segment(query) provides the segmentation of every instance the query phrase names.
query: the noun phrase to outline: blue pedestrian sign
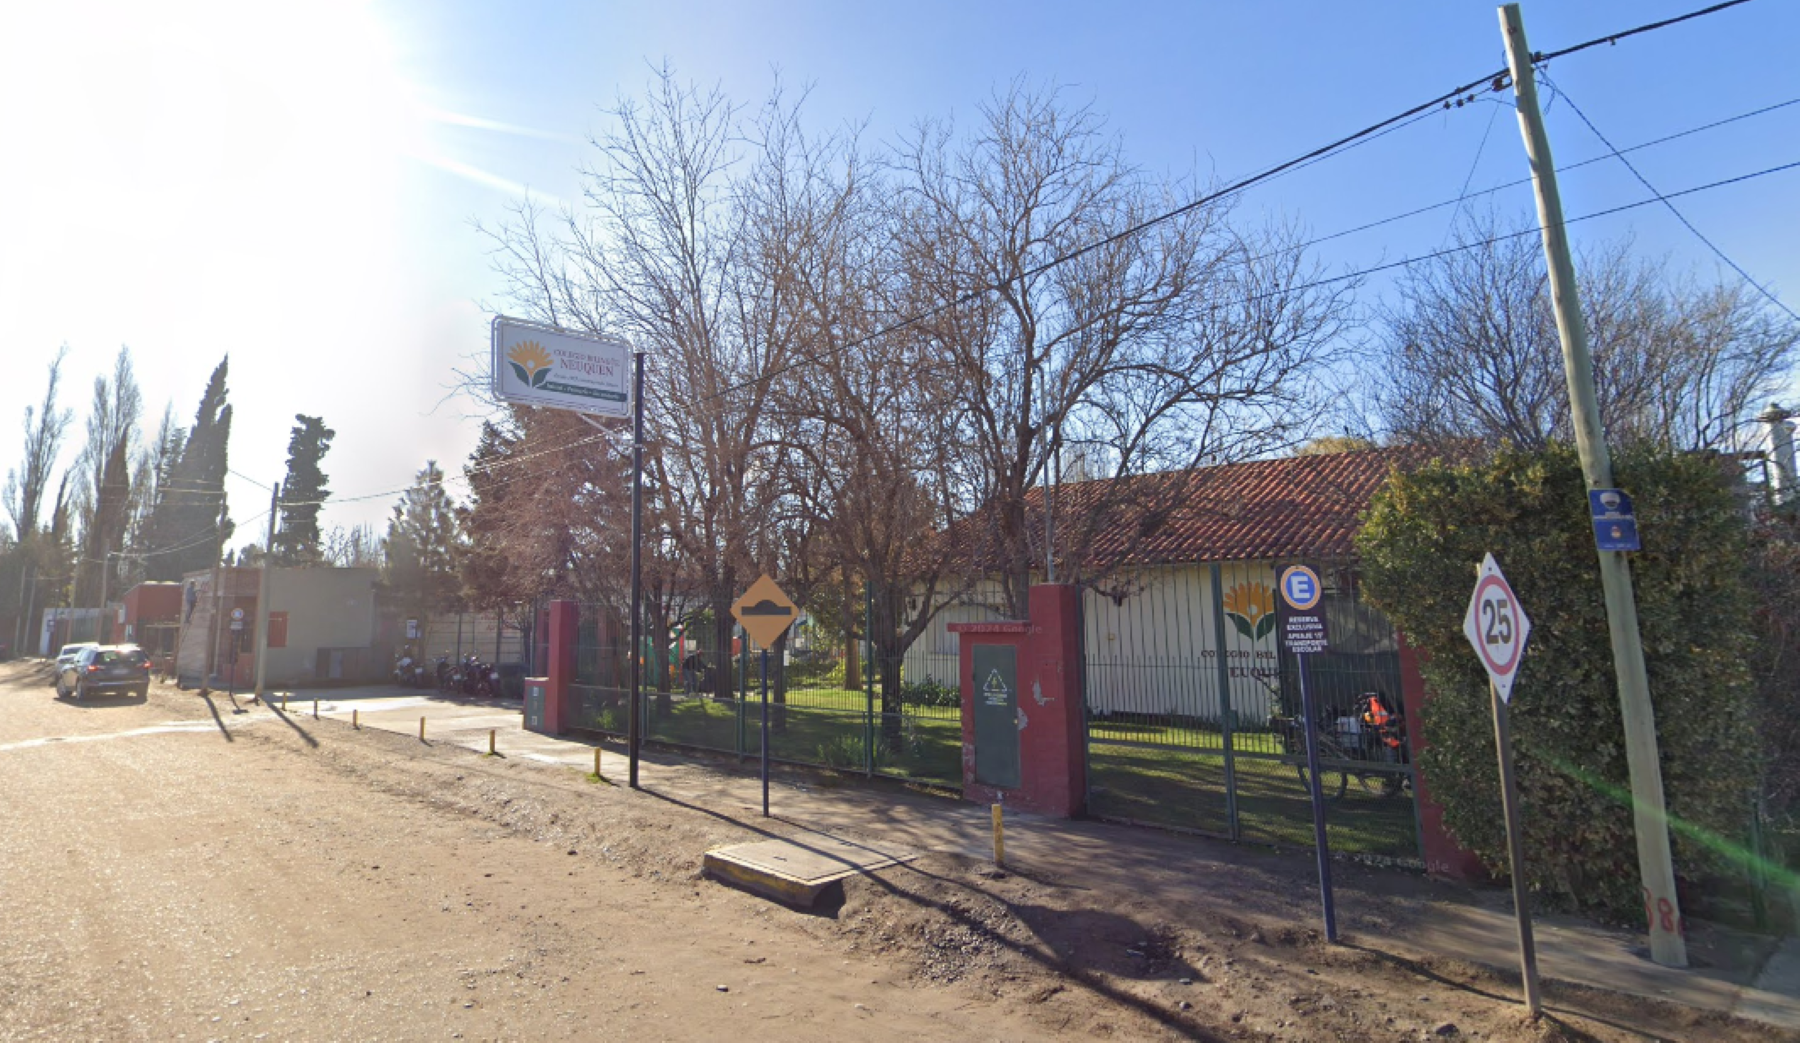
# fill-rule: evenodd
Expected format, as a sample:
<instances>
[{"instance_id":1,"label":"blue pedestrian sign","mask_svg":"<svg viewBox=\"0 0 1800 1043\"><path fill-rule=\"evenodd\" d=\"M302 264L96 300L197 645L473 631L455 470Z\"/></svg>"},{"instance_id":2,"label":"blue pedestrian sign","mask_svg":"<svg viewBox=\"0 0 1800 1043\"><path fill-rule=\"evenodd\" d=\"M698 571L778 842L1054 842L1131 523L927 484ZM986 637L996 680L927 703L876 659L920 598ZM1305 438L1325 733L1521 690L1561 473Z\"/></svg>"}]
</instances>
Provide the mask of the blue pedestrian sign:
<instances>
[{"instance_id":1,"label":"blue pedestrian sign","mask_svg":"<svg viewBox=\"0 0 1800 1043\"><path fill-rule=\"evenodd\" d=\"M1639 551L1641 547L1632 501L1626 493L1617 489L1594 489L1589 491L1591 517L1598 550L1606 551Z\"/></svg>"}]
</instances>

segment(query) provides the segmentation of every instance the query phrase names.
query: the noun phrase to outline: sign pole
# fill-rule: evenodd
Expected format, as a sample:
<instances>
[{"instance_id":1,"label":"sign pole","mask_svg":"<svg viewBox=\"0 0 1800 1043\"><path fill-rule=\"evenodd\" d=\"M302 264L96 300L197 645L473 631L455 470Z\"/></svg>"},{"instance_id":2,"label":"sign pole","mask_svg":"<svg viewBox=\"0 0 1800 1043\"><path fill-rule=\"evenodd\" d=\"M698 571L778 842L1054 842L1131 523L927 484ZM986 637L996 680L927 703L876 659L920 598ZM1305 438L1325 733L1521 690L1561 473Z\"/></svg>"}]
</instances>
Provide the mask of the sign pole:
<instances>
[{"instance_id":1,"label":"sign pole","mask_svg":"<svg viewBox=\"0 0 1800 1043\"><path fill-rule=\"evenodd\" d=\"M1336 943L1338 939L1329 847L1322 787L1318 735L1317 714L1307 681L1306 666L1307 654L1299 653L1296 657L1302 706L1304 739L1308 770L1317 866L1326 938L1328 942Z\"/></svg>"},{"instance_id":2,"label":"sign pole","mask_svg":"<svg viewBox=\"0 0 1800 1043\"><path fill-rule=\"evenodd\" d=\"M769 787L770 765L769 740L769 699L768 684L769 650L766 645L761 652L761 718L760 769L762 796L762 814L766 819L770 814Z\"/></svg>"},{"instance_id":3,"label":"sign pole","mask_svg":"<svg viewBox=\"0 0 1800 1043\"><path fill-rule=\"evenodd\" d=\"M630 665L631 699L628 711L628 786L639 789L639 759L641 742L642 664L642 517L643 495L643 402L644 352L634 352L633 432L632 441L633 463L631 539L631 642Z\"/></svg>"},{"instance_id":4,"label":"sign pole","mask_svg":"<svg viewBox=\"0 0 1800 1043\"><path fill-rule=\"evenodd\" d=\"M1500 697L1497 686L1490 681L1490 690L1502 791L1503 812L1508 841L1509 865L1515 909L1525 1003L1530 1016L1537 1017L1541 1009L1534 939L1529 907L1516 784L1507 705Z\"/></svg>"},{"instance_id":5,"label":"sign pole","mask_svg":"<svg viewBox=\"0 0 1800 1043\"><path fill-rule=\"evenodd\" d=\"M770 650L799 616L799 609L767 574L761 576L731 607L731 612L743 628L747 640L753 640L761 647L761 717L760 766L763 817L769 817L769 781L770 759L768 674Z\"/></svg>"},{"instance_id":6,"label":"sign pole","mask_svg":"<svg viewBox=\"0 0 1800 1043\"><path fill-rule=\"evenodd\" d=\"M1307 682L1306 661L1309 654L1326 651L1330 645L1323 605L1324 586L1317 572L1307 566L1295 565L1283 571L1277 583L1282 609L1281 644L1295 656L1301 700L1301 715L1309 794L1312 808L1316 857L1326 939L1333 944L1338 941L1318 738L1318 711Z\"/></svg>"}]
</instances>

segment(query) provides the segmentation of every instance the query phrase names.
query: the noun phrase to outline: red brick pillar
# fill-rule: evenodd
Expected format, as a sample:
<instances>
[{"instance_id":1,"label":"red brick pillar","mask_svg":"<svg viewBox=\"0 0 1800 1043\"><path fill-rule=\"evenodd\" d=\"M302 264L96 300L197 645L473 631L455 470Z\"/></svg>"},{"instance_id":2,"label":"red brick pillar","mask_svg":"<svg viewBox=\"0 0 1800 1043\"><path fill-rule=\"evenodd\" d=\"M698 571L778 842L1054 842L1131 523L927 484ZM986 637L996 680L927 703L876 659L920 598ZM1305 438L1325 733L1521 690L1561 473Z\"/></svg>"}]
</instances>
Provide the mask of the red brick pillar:
<instances>
[{"instance_id":1,"label":"red brick pillar","mask_svg":"<svg viewBox=\"0 0 1800 1043\"><path fill-rule=\"evenodd\" d=\"M1428 746L1422 725L1422 711L1431 699L1420 669L1421 652L1405 643L1404 635L1399 636L1399 654L1402 682L1402 705L1407 727L1410 760L1414 767L1414 779L1421 831L1421 841L1427 872L1431 875L1463 880L1487 880L1489 875L1477 856L1460 845L1444 826L1442 808L1431 796L1429 781L1419 766L1419 756Z\"/></svg>"},{"instance_id":2,"label":"red brick pillar","mask_svg":"<svg viewBox=\"0 0 1800 1043\"><path fill-rule=\"evenodd\" d=\"M548 649L546 676L547 684L544 714L544 732L553 735L563 733L572 717L572 688L575 672L578 623L578 604L570 600L555 600L549 603L546 628Z\"/></svg>"},{"instance_id":3,"label":"red brick pillar","mask_svg":"<svg viewBox=\"0 0 1800 1043\"><path fill-rule=\"evenodd\" d=\"M962 696L964 796L976 802L1002 804L1057 817L1075 817L1084 813L1086 788L1077 588L1061 585L1034 585L1029 592L1029 621L949 624L950 631L958 634ZM1009 707L1017 734L1016 766L1012 760L1010 739L1002 743L991 729ZM977 649L1011 649L1010 653L977 655ZM976 724L984 714L990 730L984 733ZM1004 677L1008 665L1016 666L1016 677ZM982 676L977 676L976 658L983 659ZM982 750L985 733L989 749Z\"/></svg>"}]
</instances>

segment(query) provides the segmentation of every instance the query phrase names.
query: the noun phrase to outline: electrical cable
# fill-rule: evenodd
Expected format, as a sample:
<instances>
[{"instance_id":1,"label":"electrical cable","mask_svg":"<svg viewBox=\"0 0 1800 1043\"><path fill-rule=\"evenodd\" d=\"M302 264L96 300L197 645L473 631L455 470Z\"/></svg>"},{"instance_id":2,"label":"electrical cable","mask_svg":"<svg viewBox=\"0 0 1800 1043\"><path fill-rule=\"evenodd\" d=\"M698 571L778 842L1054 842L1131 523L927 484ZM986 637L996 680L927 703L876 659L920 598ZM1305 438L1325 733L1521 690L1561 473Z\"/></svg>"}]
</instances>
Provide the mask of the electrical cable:
<instances>
[{"instance_id":1,"label":"electrical cable","mask_svg":"<svg viewBox=\"0 0 1800 1043\"><path fill-rule=\"evenodd\" d=\"M271 492L274 488L270 485L262 483L236 471L228 468L228 473L257 487Z\"/></svg>"},{"instance_id":2,"label":"electrical cable","mask_svg":"<svg viewBox=\"0 0 1800 1043\"><path fill-rule=\"evenodd\" d=\"M981 296L1030 279L1128 237L1132 237L1168 221L1336 153L1433 109L1459 107L1475 98L1472 92L1480 86L1496 93L1511 84L1509 71L1505 67L1306 153L1229 184L1172 209L992 283L972 289L954 299L828 349L828 354L839 354L967 304ZM1750 0L1726 0L1702 9L1606 35L1551 52L1533 52L1534 65L1595 47L1686 22L1745 4ZM715 399L749 388L808 364L822 361L801 351L801 358L759 375L728 386L705 397Z\"/></svg>"},{"instance_id":3,"label":"electrical cable","mask_svg":"<svg viewBox=\"0 0 1800 1043\"><path fill-rule=\"evenodd\" d=\"M1532 179L1526 176L1454 199L1449 199L1318 237L1298 245L1251 258L1252 262L1293 250L1301 249L1392 223L1456 204L1460 200L1474 199L1530 184ZM1693 127L1631 146L1620 151L1627 154L1670 142L1712 129L1800 104L1800 97L1788 100ZM1556 168L1558 175L1614 158L1611 154L1602 154Z\"/></svg>"},{"instance_id":4,"label":"electrical cable","mask_svg":"<svg viewBox=\"0 0 1800 1043\"><path fill-rule=\"evenodd\" d=\"M1626 158L1594 124L1569 94L1554 83L1547 74L1539 73L1539 77L1557 94L1562 96L1576 116L1625 167L1675 218L1720 260L1742 278L1744 282L1791 318L1800 321L1800 316L1773 292L1756 280L1701 231Z\"/></svg>"},{"instance_id":5,"label":"electrical cable","mask_svg":"<svg viewBox=\"0 0 1800 1043\"><path fill-rule=\"evenodd\" d=\"M1490 117L1458 195L1441 243L1448 240L1455 230L1456 224L1461 212L1461 206L1468 196L1469 187L1472 182L1502 106L1498 105L1490 113Z\"/></svg>"},{"instance_id":6,"label":"electrical cable","mask_svg":"<svg viewBox=\"0 0 1800 1043\"><path fill-rule=\"evenodd\" d=\"M1519 231L1503 234L1421 255L1317 280L1246 298L1246 303L1285 293L1290 293L1358 278L1411 265L1529 235L1542 234L1540 225ZM1564 226L1615 214L1673 199L1755 179L1772 174L1800 168L1800 160L1753 172L1605 209L1565 219Z\"/></svg>"},{"instance_id":7,"label":"electrical cable","mask_svg":"<svg viewBox=\"0 0 1800 1043\"><path fill-rule=\"evenodd\" d=\"M1532 60L1534 66L1604 44L1614 44L1623 39L1664 28L1723 11L1749 2L1749 0L1727 0L1702 9L1593 39L1555 51L1533 53Z\"/></svg>"}]
</instances>

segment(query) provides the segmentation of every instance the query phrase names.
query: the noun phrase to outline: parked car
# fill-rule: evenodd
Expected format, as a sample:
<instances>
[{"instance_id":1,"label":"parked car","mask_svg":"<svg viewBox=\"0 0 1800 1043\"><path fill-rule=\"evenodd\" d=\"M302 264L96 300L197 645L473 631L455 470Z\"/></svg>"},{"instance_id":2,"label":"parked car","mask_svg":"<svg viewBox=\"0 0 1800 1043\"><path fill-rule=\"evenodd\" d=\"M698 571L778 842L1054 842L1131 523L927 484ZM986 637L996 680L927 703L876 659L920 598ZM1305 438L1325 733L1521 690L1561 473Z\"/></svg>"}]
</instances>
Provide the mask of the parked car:
<instances>
[{"instance_id":1,"label":"parked car","mask_svg":"<svg viewBox=\"0 0 1800 1043\"><path fill-rule=\"evenodd\" d=\"M55 672L51 683L58 688L60 693L61 679L63 670L72 663L82 650L99 647L97 642L85 642L63 645L55 661Z\"/></svg>"},{"instance_id":2,"label":"parked car","mask_svg":"<svg viewBox=\"0 0 1800 1043\"><path fill-rule=\"evenodd\" d=\"M81 649L70 664L61 668L58 675L57 690L58 698L71 696L79 703L90 695L106 691L124 691L142 698L147 697L150 678L150 658L136 645L108 646L95 645Z\"/></svg>"}]
</instances>

